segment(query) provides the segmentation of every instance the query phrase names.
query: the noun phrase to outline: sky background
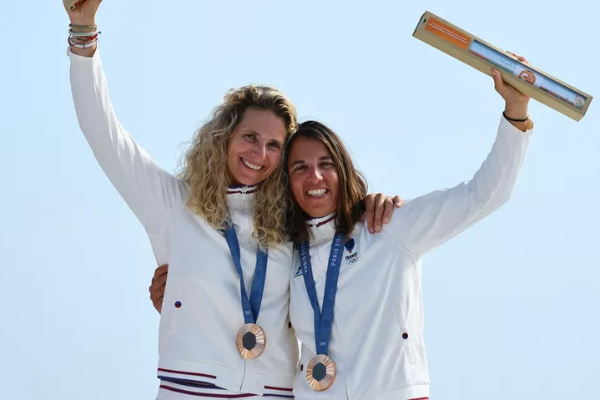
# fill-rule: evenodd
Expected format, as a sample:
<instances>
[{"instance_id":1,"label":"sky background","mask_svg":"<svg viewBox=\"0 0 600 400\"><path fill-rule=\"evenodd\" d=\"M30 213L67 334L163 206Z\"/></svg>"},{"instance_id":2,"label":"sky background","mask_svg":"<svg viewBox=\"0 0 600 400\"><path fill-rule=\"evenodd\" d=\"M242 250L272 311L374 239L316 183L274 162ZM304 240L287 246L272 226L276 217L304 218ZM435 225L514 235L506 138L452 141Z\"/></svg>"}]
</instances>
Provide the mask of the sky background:
<instances>
[{"instance_id":1,"label":"sky background","mask_svg":"<svg viewBox=\"0 0 600 400\"><path fill-rule=\"evenodd\" d=\"M117 115L140 144L165 168L174 172L188 140L229 88L250 83L272 84L286 92L297 105L301 120L318 119L340 133L369 182L369 191L400 195L407 199L472 178L491 148L504 104L490 78L411 36L422 13L428 10L495 45L525 56L534 65L588 93L600 96L598 15L600 7L596 1L429 1L238 1L207 1L105 0L96 19L102 32L100 49ZM101 171L78 127L70 91L67 46L68 18L59 0L5 1L0 12L0 171L0 252L2 256L0 302L0 394L1 399L58 400L154 399L158 384L156 377L158 313L152 307L147 291L156 265L144 230ZM533 100L529 109L537 127L513 198L505 207L424 258L423 285L432 400L597 399L597 376L600 371L600 261L600 207L600 104L595 99L583 121L574 121Z\"/></svg>"}]
</instances>

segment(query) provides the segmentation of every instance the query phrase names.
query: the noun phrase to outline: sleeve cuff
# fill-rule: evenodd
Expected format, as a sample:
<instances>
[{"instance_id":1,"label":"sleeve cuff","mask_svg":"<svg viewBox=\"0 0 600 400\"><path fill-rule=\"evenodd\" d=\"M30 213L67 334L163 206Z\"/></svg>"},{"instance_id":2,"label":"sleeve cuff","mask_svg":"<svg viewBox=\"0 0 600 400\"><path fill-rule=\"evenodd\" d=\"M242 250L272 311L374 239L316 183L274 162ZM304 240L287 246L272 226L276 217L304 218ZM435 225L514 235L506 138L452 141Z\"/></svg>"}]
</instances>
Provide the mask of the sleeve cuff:
<instances>
[{"instance_id":1,"label":"sleeve cuff","mask_svg":"<svg viewBox=\"0 0 600 400\"><path fill-rule=\"evenodd\" d=\"M66 51L66 55L72 60L94 60L98 58L99 58L99 48L97 47L92 57L86 57L78 55L72 52L72 47L68 46Z\"/></svg>"},{"instance_id":2,"label":"sleeve cuff","mask_svg":"<svg viewBox=\"0 0 600 400\"><path fill-rule=\"evenodd\" d=\"M522 131L516 127L502 115L500 121L500 127L502 131L511 131L522 135L526 134L528 135L532 135L534 131L534 121L529 114L528 116L529 118L526 124L526 131Z\"/></svg>"}]
</instances>

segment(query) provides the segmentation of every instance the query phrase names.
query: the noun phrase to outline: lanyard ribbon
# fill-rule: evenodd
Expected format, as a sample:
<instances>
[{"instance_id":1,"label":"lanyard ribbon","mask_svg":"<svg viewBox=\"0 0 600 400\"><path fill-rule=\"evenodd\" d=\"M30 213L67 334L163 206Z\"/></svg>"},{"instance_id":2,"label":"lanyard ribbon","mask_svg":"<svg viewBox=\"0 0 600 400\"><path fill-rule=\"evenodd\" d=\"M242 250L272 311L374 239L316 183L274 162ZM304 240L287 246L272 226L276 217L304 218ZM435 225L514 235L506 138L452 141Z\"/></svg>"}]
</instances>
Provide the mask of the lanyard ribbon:
<instances>
[{"instance_id":1,"label":"lanyard ribbon","mask_svg":"<svg viewBox=\"0 0 600 400\"><path fill-rule=\"evenodd\" d=\"M338 232L333 239L327 270L325 289L322 312L319 308L309 251L309 242L307 241L299 245L298 249L301 262L303 275L308 296L310 300L314 313L315 339L317 354L323 354L327 355L334 314L335 301L342 257L343 235Z\"/></svg>"},{"instance_id":2,"label":"lanyard ribbon","mask_svg":"<svg viewBox=\"0 0 600 400\"><path fill-rule=\"evenodd\" d=\"M268 252L257 249L257 258L251 290L250 299L248 299L243 276L241 264L240 248L237 235L233 224L231 221L228 228L223 231L230 250L231 255L240 279L241 302L246 325L250 323L255 324L258 319L261 306L266 278L266 274L268 257Z\"/></svg>"}]
</instances>

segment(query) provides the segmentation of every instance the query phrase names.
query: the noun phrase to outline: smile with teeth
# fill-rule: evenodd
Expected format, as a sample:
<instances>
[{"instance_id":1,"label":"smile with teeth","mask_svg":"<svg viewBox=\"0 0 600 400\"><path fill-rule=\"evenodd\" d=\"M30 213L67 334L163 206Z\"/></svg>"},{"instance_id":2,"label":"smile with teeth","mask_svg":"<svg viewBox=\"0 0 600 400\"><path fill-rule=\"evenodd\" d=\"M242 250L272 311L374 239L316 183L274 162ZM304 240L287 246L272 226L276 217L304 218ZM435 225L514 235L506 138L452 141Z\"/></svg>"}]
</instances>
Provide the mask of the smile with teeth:
<instances>
[{"instance_id":1,"label":"smile with teeth","mask_svg":"<svg viewBox=\"0 0 600 400\"><path fill-rule=\"evenodd\" d=\"M314 190L308 190L307 193L310 197L321 197L325 195L328 191L327 189L318 189Z\"/></svg>"},{"instance_id":2,"label":"smile with teeth","mask_svg":"<svg viewBox=\"0 0 600 400\"><path fill-rule=\"evenodd\" d=\"M244 165L253 170L257 170L257 171L263 168L263 167L251 163L242 158L243 159L241 159L244 164Z\"/></svg>"}]
</instances>

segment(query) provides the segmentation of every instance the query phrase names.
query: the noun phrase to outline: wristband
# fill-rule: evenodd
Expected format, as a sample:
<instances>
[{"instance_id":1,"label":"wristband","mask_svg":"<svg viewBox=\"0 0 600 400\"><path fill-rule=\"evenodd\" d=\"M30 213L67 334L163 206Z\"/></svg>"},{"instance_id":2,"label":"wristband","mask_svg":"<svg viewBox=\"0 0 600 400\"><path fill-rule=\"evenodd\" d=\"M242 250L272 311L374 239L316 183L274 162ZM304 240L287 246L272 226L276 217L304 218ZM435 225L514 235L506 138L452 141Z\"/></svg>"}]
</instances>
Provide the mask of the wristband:
<instances>
[{"instance_id":1,"label":"wristband","mask_svg":"<svg viewBox=\"0 0 600 400\"><path fill-rule=\"evenodd\" d=\"M70 30L69 31L69 35L72 37L90 37L97 36L100 32L95 31L89 32L74 32Z\"/></svg>"},{"instance_id":2,"label":"wristband","mask_svg":"<svg viewBox=\"0 0 600 400\"><path fill-rule=\"evenodd\" d=\"M524 119L517 119L509 118L504 111L503 114L504 118L508 120L508 121L517 122L524 122L528 121L529 117L527 117Z\"/></svg>"},{"instance_id":3,"label":"wristband","mask_svg":"<svg viewBox=\"0 0 600 400\"><path fill-rule=\"evenodd\" d=\"M71 28L80 29L89 29L93 30L97 29L97 25L83 25L69 24L70 29Z\"/></svg>"},{"instance_id":4,"label":"wristband","mask_svg":"<svg viewBox=\"0 0 600 400\"><path fill-rule=\"evenodd\" d=\"M97 38L93 39L92 41L82 42L76 42L70 39L69 37L68 41L69 45L77 47L83 49L88 48L97 43L98 42Z\"/></svg>"}]
</instances>

